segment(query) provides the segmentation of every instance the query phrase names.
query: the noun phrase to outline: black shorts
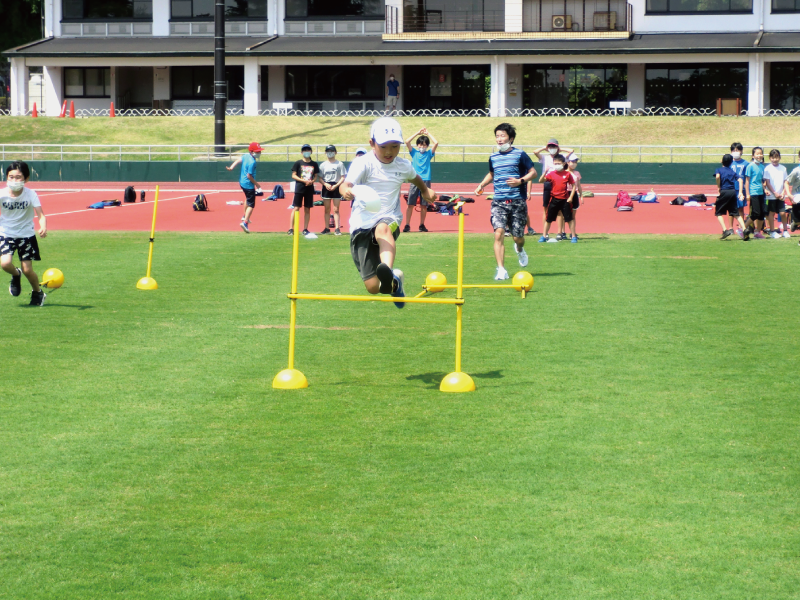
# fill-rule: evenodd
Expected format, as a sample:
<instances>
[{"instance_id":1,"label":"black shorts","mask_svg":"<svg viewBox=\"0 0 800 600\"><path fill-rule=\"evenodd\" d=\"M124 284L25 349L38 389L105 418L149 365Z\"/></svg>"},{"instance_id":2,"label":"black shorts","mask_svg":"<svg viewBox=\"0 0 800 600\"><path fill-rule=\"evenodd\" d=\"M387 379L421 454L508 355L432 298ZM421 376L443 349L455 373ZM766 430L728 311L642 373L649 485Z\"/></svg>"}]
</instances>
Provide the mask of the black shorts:
<instances>
[{"instance_id":1,"label":"black shorts","mask_svg":"<svg viewBox=\"0 0 800 600\"><path fill-rule=\"evenodd\" d=\"M19 259L23 261L37 261L41 260L38 244L36 236L25 238L17 238L0 236L0 255L13 254L17 252Z\"/></svg>"},{"instance_id":2,"label":"black shorts","mask_svg":"<svg viewBox=\"0 0 800 600\"><path fill-rule=\"evenodd\" d=\"M253 208L255 205L255 201L256 195L255 189L250 189L242 187L241 189L244 193L246 200L246 206Z\"/></svg>"},{"instance_id":3,"label":"black shorts","mask_svg":"<svg viewBox=\"0 0 800 600\"><path fill-rule=\"evenodd\" d=\"M543 183L543 191L542 195L543 201L543 208L547 209L550 203L551 198L552 184L553 183L548 180Z\"/></svg>"},{"instance_id":4,"label":"black shorts","mask_svg":"<svg viewBox=\"0 0 800 600\"><path fill-rule=\"evenodd\" d=\"M420 207L427 207L429 203L425 199L421 197L421 191L413 184L410 186L407 204L415 207L419 201ZM429 188L431 184L431 180L422 180Z\"/></svg>"},{"instance_id":5,"label":"black shorts","mask_svg":"<svg viewBox=\"0 0 800 600\"><path fill-rule=\"evenodd\" d=\"M375 237L375 229L376 226L370 229L358 229L352 232L350 241L351 253L354 262L361 275L363 282L377 275L377 268L381 262L379 245ZM395 241L399 237L400 231L399 225L390 219L386 219L380 222L388 223L392 228L392 234Z\"/></svg>"},{"instance_id":6,"label":"black shorts","mask_svg":"<svg viewBox=\"0 0 800 600\"><path fill-rule=\"evenodd\" d=\"M715 206L715 216L722 216L726 214L735 217L739 216L738 201L737 192L733 189L720 190Z\"/></svg>"},{"instance_id":7,"label":"black shorts","mask_svg":"<svg viewBox=\"0 0 800 600\"><path fill-rule=\"evenodd\" d=\"M768 210L771 213L779 213L784 212L785 208L785 203L783 200L773 199L775 198L767 200Z\"/></svg>"},{"instance_id":8,"label":"black shorts","mask_svg":"<svg viewBox=\"0 0 800 600\"><path fill-rule=\"evenodd\" d=\"M558 213L561 212L566 222L572 221L573 217L572 205L565 199L558 199L552 198L547 208L547 213L546 222L551 223L557 220Z\"/></svg>"},{"instance_id":9,"label":"black shorts","mask_svg":"<svg viewBox=\"0 0 800 600\"><path fill-rule=\"evenodd\" d=\"M314 190L313 186L306 186L303 192L295 192L294 199L292 205L298 208L300 207L309 208L313 207L314 199Z\"/></svg>"},{"instance_id":10,"label":"black shorts","mask_svg":"<svg viewBox=\"0 0 800 600\"><path fill-rule=\"evenodd\" d=\"M328 190L323 184L321 193L321 197L323 200L328 199L341 199L341 193L338 185L334 190Z\"/></svg>"},{"instance_id":11,"label":"black shorts","mask_svg":"<svg viewBox=\"0 0 800 600\"><path fill-rule=\"evenodd\" d=\"M796 223L800 223L800 204L796 203L791 206L791 208L792 220Z\"/></svg>"},{"instance_id":12,"label":"black shorts","mask_svg":"<svg viewBox=\"0 0 800 600\"><path fill-rule=\"evenodd\" d=\"M572 207L573 211L578 209L580 206L580 199L577 193L577 191L575 195L573 198L572 203Z\"/></svg>"},{"instance_id":13,"label":"black shorts","mask_svg":"<svg viewBox=\"0 0 800 600\"><path fill-rule=\"evenodd\" d=\"M764 194L750 194L750 220L764 220L766 217L766 203Z\"/></svg>"}]
</instances>

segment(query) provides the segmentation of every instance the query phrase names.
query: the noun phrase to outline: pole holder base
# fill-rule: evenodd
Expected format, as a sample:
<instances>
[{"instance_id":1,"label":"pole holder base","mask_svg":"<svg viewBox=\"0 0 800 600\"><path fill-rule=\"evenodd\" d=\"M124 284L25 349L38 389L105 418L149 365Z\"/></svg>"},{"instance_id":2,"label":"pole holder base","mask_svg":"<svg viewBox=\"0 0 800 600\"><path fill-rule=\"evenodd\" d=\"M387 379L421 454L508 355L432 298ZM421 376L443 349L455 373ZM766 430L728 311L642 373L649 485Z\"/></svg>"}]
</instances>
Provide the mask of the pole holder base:
<instances>
[{"instance_id":1,"label":"pole holder base","mask_svg":"<svg viewBox=\"0 0 800 600\"><path fill-rule=\"evenodd\" d=\"M158 285L154 279L150 277L143 277L138 281L136 285L137 289L144 290L153 290L158 289Z\"/></svg>"},{"instance_id":2,"label":"pole holder base","mask_svg":"<svg viewBox=\"0 0 800 600\"><path fill-rule=\"evenodd\" d=\"M308 387L308 381L303 373L296 369L285 369L277 374L273 380L273 384L272 387L276 389L300 389Z\"/></svg>"},{"instance_id":3,"label":"pole holder base","mask_svg":"<svg viewBox=\"0 0 800 600\"><path fill-rule=\"evenodd\" d=\"M457 393L475 391L476 387L474 381L468 374L461 372L453 372L445 376L440 385L440 391L444 392Z\"/></svg>"}]
</instances>

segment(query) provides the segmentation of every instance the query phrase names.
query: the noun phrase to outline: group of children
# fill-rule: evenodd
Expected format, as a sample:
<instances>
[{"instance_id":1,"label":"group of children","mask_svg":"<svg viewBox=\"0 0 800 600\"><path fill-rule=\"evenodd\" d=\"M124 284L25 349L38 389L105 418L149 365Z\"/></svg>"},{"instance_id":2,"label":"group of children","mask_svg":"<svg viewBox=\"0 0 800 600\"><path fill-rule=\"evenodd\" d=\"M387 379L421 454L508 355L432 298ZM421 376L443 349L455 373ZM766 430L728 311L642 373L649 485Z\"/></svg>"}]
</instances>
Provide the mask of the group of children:
<instances>
[{"instance_id":1,"label":"group of children","mask_svg":"<svg viewBox=\"0 0 800 600\"><path fill-rule=\"evenodd\" d=\"M734 218L741 226L736 231L743 240L747 241L752 237L758 239L769 237L776 239L791 237L790 232L800 229L800 165L789 174L781 163L781 152L775 148L769 152L769 165L764 165L764 150L760 147L754 147L751 154L753 159L749 162L742 158L743 145L735 141L730 148L731 152L722 157L722 167L717 168L715 174L718 190L718 198L715 204L715 213L722 228L722 240L734 235ZM726 213L729 219L729 228L725 223ZM749 204L749 214L745 215Z\"/></svg>"}]
</instances>

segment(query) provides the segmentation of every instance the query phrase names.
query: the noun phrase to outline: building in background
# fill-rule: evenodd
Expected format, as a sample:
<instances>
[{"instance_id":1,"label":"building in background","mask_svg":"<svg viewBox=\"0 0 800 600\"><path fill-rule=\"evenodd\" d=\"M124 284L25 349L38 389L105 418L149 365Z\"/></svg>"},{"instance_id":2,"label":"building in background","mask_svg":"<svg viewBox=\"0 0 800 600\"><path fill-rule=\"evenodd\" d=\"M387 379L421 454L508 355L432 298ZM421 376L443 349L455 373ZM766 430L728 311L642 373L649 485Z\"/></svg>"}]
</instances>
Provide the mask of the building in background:
<instances>
[{"instance_id":1,"label":"building in background","mask_svg":"<svg viewBox=\"0 0 800 600\"><path fill-rule=\"evenodd\" d=\"M749 115L800 109L800 0L421 0L227 0L226 40L229 109L254 116L278 103L290 102L296 111L381 111L389 72L401 82L398 109L501 115L547 110L607 109L611 101L628 101L634 109L672 108L713 110L718 99L739 99ZM47 114L56 114L66 99L79 110L132 109L210 110L213 103L213 0L54 0L44 3L47 38L3 53L10 61L11 112L21 114L31 106L28 85L31 68L40 68Z\"/></svg>"}]
</instances>

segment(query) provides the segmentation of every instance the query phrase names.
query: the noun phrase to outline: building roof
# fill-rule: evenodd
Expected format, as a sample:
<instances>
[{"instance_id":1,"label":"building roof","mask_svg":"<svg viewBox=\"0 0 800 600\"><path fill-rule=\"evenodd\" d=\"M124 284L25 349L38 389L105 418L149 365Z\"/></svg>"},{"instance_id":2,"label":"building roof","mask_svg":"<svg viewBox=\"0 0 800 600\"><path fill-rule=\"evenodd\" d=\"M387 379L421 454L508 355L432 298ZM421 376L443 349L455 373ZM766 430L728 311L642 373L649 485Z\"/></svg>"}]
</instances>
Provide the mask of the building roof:
<instances>
[{"instance_id":1,"label":"building roof","mask_svg":"<svg viewBox=\"0 0 800 600\"><path fill-rule=\"evenodd\" d=\"M567 40L527 40L388 42L377 36L335 36L226 37L226 55L231 56L427 56L478 55L683 54L689 53L800 52L800 36L796 33L765 33L759 37L757 32L748 33L674 34L634 34L629 39ZM2 52L5 57L214 57L214 37L165 37L71 38L63 37L46 39Z\"/></svg>"}]
</instances>

